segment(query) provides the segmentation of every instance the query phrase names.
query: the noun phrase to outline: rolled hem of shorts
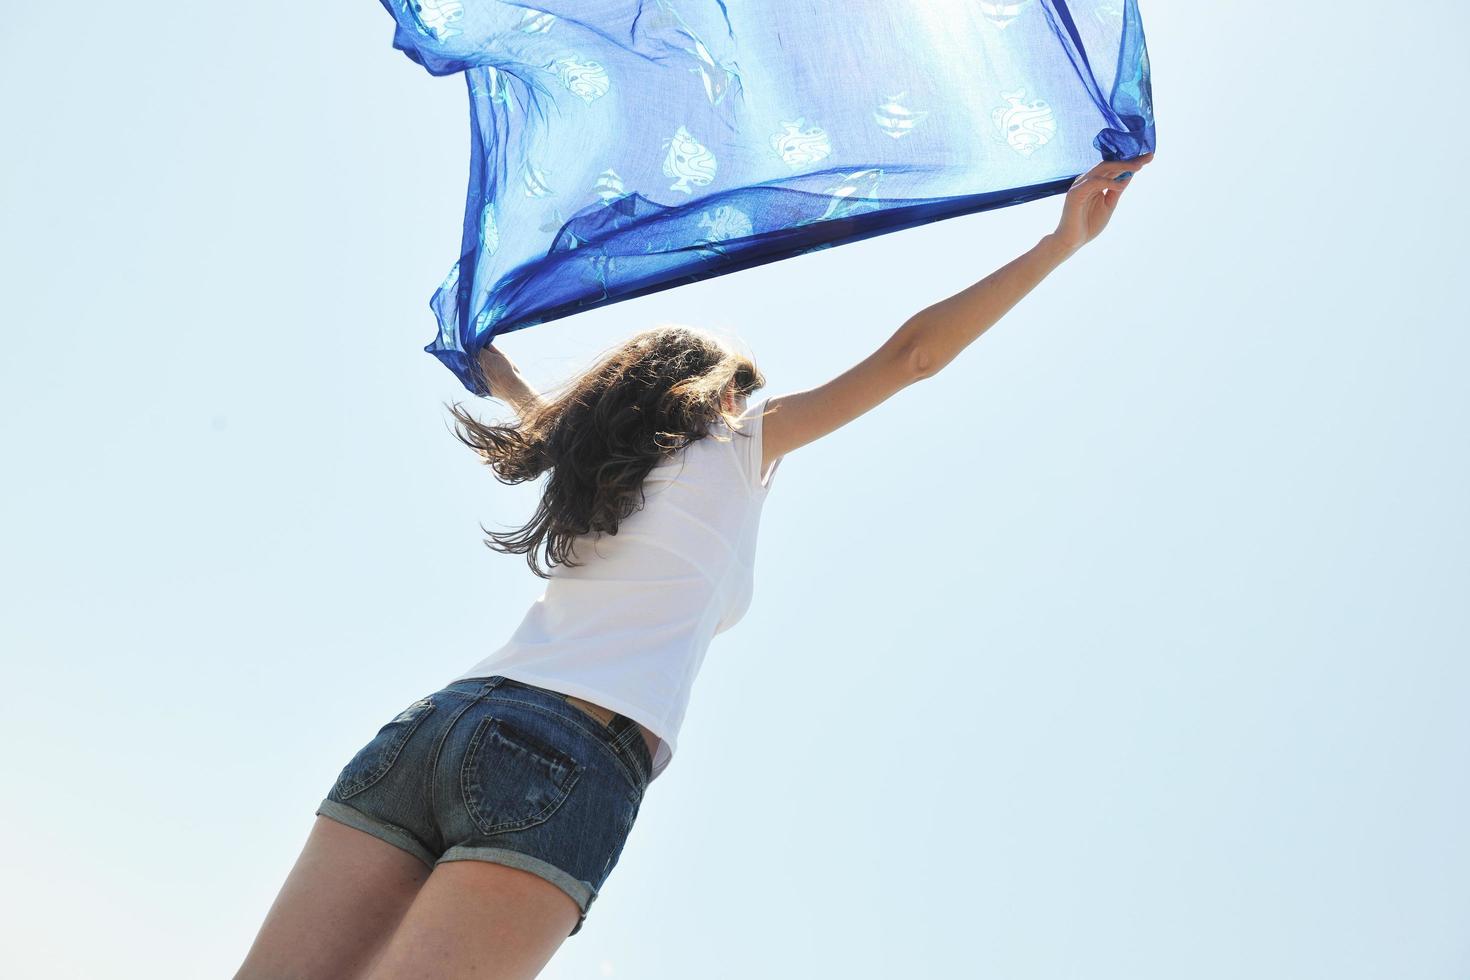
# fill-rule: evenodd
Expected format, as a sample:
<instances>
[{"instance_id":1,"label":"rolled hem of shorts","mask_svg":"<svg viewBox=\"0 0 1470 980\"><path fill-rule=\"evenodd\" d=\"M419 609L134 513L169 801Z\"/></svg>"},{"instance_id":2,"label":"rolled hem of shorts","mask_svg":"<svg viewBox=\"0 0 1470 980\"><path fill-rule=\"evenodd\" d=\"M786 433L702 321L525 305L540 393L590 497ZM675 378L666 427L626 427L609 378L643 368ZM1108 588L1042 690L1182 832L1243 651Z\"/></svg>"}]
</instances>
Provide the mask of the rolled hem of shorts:
<instances>
[{"instance_id":1,"label":"rolled hem of shorts","mask_svg":"<svg viewBox=\"0 0 1470 980\"><path fill-rule=\"evenodd\" d=\"M517 868L537 875L559 887L573 899L580 911L578 923L569 935L575 935L581 928L596 894L587 884L546 861L511 849L494 847L458 845L450 848L439 859L439 863L464 860L478 860Z\"/></svg>"},{"instance_id":2,"label":"rolled hem of shorts","mask_svg":"<svg viewBox=\"0 0 1470 980\"><path fill-rule=\"evenodd\" d=\"M345 804L329 799L324 799L317 809L316 813L377 837L414 855L432 871L436 861L431 853L418 842L401 830L377 820Z\"/></svg>"}]
</instances>

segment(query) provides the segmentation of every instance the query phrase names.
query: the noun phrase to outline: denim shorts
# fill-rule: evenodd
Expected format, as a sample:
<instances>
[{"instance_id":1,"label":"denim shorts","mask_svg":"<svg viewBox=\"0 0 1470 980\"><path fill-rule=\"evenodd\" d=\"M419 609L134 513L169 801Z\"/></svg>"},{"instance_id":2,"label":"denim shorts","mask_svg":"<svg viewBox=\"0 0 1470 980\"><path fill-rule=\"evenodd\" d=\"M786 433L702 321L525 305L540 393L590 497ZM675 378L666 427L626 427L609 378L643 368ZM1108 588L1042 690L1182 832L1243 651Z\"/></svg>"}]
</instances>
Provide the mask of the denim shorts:
<instances>
[{"instance_id":1,"label":"denim shorts","mask_svg":"<svg viewBox=\"0 0 1470 980\"><path fill-rule=\"evenodd\" d=\"M372 834L415 855L431 869L442 861L477 860L515 867L540 876L565 891L579 906L579 919L569 936L580 931L590 906L618 860L637 815L651 773L651 759L638 724L620 714L607 724L567 702L559 693L496 675L459 681L412 703L388 723L348 762L316 813Z\"/></svg>"}]
</instances>

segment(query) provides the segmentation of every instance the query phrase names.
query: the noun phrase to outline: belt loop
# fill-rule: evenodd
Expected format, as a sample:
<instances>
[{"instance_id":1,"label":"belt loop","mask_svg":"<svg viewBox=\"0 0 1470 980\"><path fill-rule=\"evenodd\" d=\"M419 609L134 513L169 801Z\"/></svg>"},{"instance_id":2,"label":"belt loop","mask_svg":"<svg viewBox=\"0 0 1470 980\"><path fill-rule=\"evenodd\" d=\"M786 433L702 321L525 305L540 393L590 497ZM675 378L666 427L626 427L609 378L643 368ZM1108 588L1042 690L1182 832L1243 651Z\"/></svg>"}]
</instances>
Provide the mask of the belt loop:
<instances>
[{"instance_id":1,"label":"belt loop","mask_svg":"<svg viewBox=\"0 0 1470 980\"><path fill-rule=\"evenodd\" d=\"M507 678L501 675L494 675L487 678L481 693L483 695L489 694L505 682Z\"/></svg>"},{"instance_id":2,"label":"belt loop","mask_svg":"<svg viewBox=\"0 0 1470 980\"><path fill-rule=\"evenodd\" d=\"M639 770L643 769L641 762L641 754L634 749L634 742L642 744L641 727L629 717L619 714L616 719L618 723L624 726L614 740L619 752L627 755ZM646 780L650 774L646 771L641 774Z\"/></svg>"},{"instance_id":3,"label":"belt loop","mask_svg":"<svg viewBox=\"0 0 1470 980\"><path fill-rule=\"evenodd\" d=\"M641 772L646 785L652 773L652 757L642 736L642 727L630 718L624 717L630 733L630 737L625 747L630 753ZM646 754L649 758L646 767L642 760Z\"/></svg>"}]
</instances>

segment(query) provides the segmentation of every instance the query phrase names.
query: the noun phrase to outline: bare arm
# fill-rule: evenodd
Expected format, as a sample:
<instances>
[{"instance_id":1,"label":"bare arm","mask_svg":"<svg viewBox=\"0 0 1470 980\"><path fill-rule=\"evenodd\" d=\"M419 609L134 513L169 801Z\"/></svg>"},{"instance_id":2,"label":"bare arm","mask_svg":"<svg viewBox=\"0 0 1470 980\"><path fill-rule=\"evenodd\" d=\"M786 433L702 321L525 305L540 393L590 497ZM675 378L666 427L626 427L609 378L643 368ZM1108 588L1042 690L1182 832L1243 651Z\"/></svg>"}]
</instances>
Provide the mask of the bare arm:
<instances>
[{"instance_id":1,"label":"bare arm","mask_svg":"<svg viewBox=\"0 0 1470 980\"><path fill-rule=\"evenodd\" d=\"M935 374L998 320L1072 253L1049 235L1025 253L969 288L912 316L879 349L857 365L819 387L771 398L763 425L761 472L765 473L773 461L832 432L878 406L904 387Z\"/></svg>"},{"instance_id":2,"label":"bare arm","mask_svg":"<svg viewBox=\"0 0 1470 980\"><path fill-rule=\"evenodd\" d=\"M1020 256L966 289L919 312L903 325L899 332L905 339L917 376L922 378L934 375L956 357L960 352L997 322L1075 251L1049 233Z\"/></svg>"},{"instance_id":3,"label":"bare arm","mask_svg":"<svg viewBox=\"0 0 1470 980\"><path fill-rule=\"evenodd\" d=\"M505 402L523 417L531 410L545 404L545 400L530 385L521 374L518 367L501 351L491 343L481 350L478 359L480 368L490 387L490 396Z\"/></svg>"},{"instance_id":4,"label":"bare arm","mask_svg":"<svg viewBox=\"0 0 1470 980\"><path fill-rule=\"evenodd\" d=\"M514 408L518 415L525 416L528 412L545 404L545 399L538 393L522 378L518 376L515 382L511 384L502 384L494 392L493 397L499 398Z\"/></svg>"},{"instance_id":5,"label":"bare arm","mask_svg":"<svg viewBox=\"0 0 1470 980\"><path fill-rule=\"evenodd\" d=\"M1152 160L1149 154L1131 161L1103 162L1079 177L1068 190L1059 227L1017 258L961 292L924 309L907 320L878 350L854 367L825 384L812 389L769 399L769 414L764 420L762 472L776 459L831 432L873 408L913 381L933 376L1000 319L1065 260L1102 232L1132 174Z\"/></svg>"}]
</instances>

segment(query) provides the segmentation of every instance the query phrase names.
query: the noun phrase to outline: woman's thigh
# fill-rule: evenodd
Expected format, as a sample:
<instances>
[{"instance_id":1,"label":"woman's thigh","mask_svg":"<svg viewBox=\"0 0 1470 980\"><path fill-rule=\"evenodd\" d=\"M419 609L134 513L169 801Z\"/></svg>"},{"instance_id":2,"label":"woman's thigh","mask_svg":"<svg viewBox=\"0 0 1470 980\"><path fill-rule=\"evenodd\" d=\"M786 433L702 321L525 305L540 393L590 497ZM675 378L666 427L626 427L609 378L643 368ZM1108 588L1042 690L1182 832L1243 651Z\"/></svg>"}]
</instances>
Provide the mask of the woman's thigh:
<instances>
[{"instance_id":1,"label":"woman's thigh","mask_svg":"<svg viewBox=\"0 0 1470 980\"><path fill-rule=\"evenodd\" d=\"M382 950L431 873L423 862L400 848L361 831L318 816L301 853L272 906L234 980L280 980L283 976L303 980L336 980L361 976Z\"/></svg>"},{"instance_id":2,"label":"woman's thigh","mask_svg":"<svg viewBox=\"0 0 1470 980\"><path fill-rule=\"evenodd\" d=\"M367 980L418 980L428 975L448 980L527 980L537 976L579 922L580 907L566 892L539 876L513 867L477 861L455 861L438 864L395 932Z\"/></svg>"}]
</instances>

